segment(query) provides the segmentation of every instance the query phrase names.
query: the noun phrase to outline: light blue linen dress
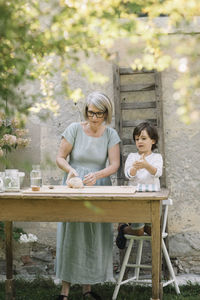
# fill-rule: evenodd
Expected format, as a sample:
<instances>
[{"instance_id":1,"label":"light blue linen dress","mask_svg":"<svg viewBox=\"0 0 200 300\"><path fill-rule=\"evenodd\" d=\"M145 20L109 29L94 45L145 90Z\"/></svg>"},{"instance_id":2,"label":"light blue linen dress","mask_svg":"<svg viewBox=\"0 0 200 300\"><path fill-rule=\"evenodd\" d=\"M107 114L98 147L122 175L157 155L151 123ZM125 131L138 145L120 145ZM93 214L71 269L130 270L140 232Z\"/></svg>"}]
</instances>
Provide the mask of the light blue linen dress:
<instances>
[{"instance_id":1,"label":"light blue linen dress","mask_svg":"<svg viewBox=\"0 0 200 300\"><path fill-rule=\"evenodd\" d=\"M113 276L112 254L113 242L113 235L112 224L108 223L85 223L81 222L77 223L68 223L58 223L57 238L56 267L56 277L73 284L94 284L107 281L112 280ZM101 137L93 137L86 135L80 123L72 123L64 132L62 135L73 147L70 157L70 164L78 173L82 179L88 173L97 171L105 168L108 155L108 149L121 141L116 131L112 128L107 127ZM97 180L96 185L111 185L111 181L109 177ZM65 174L64 182L65 182L67 174Z\"/></svg>"}]
</instances>

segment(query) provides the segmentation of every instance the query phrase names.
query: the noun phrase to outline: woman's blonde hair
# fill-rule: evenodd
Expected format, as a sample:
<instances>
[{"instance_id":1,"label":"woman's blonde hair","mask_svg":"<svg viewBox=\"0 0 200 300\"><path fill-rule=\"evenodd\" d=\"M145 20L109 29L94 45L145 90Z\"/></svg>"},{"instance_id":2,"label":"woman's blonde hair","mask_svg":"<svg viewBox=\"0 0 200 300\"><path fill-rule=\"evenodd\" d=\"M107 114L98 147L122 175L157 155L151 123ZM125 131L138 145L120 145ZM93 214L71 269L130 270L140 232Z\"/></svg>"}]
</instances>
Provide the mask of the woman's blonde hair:
<instances>
[{"instance_id":1,"label":"woman's blonde hair","mask_svg":"<svg viewBox=\"0 0 200 300\"><path fill-rule=\"evenodd\" d=\"M98 109L101 111L105 112L104 121L105 119L106 124L110 124L112 120L112 118L113 106L111 101L108 96L100 92L93 92L89 94L86 99L83 114L86 121L88 118L87 114L88 108L88 106L92 104L93 105Z\"/></svg>"}]
</instances>

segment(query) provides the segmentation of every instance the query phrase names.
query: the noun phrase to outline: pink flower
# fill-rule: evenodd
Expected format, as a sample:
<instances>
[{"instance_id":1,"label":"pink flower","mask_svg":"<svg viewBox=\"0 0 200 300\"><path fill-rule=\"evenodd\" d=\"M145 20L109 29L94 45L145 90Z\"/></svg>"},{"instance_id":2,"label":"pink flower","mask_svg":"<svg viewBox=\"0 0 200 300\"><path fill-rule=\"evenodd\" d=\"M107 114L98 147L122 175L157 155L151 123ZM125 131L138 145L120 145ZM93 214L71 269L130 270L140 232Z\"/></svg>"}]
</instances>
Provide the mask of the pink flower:
<instances>
[{"instance_id":1,"label":"pink flower","mask_svg":"<svg viewBox=\"0 0 200 300\"><path fill-rule=\"evenodd\" d=\"M18 119L14 118L15 119L12 119L11 123L12 127L17 128L21 127L20 126L20 121Z\"/></svg>"},{"instance_id":2,"label":"pink flower","mask_svg":"<svg viewBox=\"0 0 200 300\"><path fill-rule=\"evenodd\" d=\"M17 129L16 128L15 133L17 137L21 137L27 134L28 133L28 129Z\"/></svg>"},{"instance_id":3,"label":"pink flower","mask_svg":"<svg viewBox=\"0 0 200 300\"><path fill-rule=\"evenodd\" d=\"M25 147L30 143L31 139L27 138L23 139L25 138L17 138L17 142L16 140L18 146Z\"/></svg>"},{"instance_id":4,"label":"pink flower","mask_svg":"<svg viewBox=\"0 0 200 300\"><path fill-rule=\"evenodd\" d=\"M6 144L12 146L15 144L16 144L17 139L16 136L8 134L6 134L3 136L4 146Z\"/></svg>"}]
</instances>

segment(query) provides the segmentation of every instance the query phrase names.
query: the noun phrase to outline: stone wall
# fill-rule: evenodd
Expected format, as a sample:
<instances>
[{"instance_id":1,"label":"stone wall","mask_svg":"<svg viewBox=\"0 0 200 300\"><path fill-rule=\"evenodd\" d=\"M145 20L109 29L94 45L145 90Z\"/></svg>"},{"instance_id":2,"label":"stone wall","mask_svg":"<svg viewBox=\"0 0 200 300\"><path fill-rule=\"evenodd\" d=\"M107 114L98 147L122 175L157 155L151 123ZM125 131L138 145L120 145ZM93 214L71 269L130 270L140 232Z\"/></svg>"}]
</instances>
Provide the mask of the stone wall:
<instances>
[{"instance_id":1,"label":"stone wall","mask_svg":"<svg viewBox=\"0 0 200 300\"><path fill-rule=\"evenodd\" d=\"M187 272L200 273L200 220L199 216L200 210L199 204L200 196L200 175L199 171L200 163L200 126L199 122L194 124L186 125L181 122L176 113L176 104L172 101L173 87L173 83L176 77L175 73L169 71L164 73L162 77L163 91L164 117L164 127L166 162L166 172L167 186L171 192L169 196L173 199L174 205L170 208L169 215L170 249L170 255L179 259L183 269Z\"/></svg>"}]
</instances>

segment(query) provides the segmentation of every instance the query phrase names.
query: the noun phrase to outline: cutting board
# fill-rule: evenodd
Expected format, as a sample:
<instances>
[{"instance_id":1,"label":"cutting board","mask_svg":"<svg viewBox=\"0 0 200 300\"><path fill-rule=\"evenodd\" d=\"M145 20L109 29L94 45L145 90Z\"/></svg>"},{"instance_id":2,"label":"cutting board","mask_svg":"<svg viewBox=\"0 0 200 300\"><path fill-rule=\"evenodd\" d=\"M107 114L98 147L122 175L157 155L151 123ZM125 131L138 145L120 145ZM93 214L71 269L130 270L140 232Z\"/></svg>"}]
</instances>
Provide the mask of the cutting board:
<instances>
[{"instance_id":1,"label":"cutting board","mask_svg":"<svg viewBox=\"0 0 200 300\"><path fill-rule=\"evenodd\" d=\"M42 188L40 188L40 191L32 191L31 187L25 190L22 190L22 193L35 194L53 194L55 193L60 194L64 194L68 193L70 194L74 193L83 194L111 194L115 193L122 194L131 194L135 193L136 189L134 186L96 186L86 187L86 186L81 189L68 188L67 186L42 186ZM54 188L49 188L49 187L53 187Z\"/></svg>"}]
</instances>

